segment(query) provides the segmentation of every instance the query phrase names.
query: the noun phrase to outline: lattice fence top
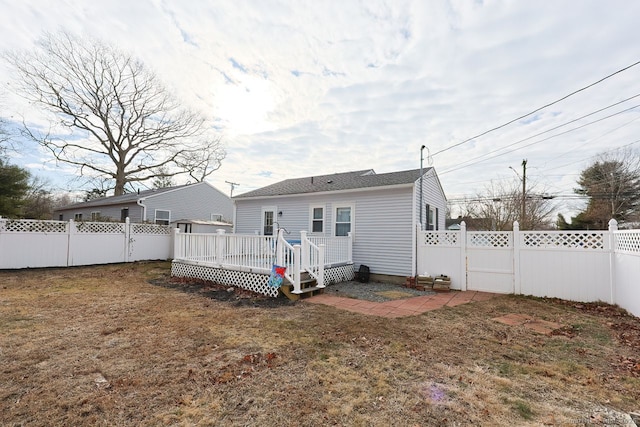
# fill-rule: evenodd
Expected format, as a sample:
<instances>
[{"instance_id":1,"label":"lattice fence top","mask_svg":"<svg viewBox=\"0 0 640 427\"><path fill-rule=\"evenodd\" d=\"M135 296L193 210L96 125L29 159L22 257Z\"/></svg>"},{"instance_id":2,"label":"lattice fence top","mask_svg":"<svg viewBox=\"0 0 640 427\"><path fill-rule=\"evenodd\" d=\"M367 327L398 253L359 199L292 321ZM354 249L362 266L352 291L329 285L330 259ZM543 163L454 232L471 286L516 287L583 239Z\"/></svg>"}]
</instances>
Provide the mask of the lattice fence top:
<instances>
[{"instance_id":1,"label":"lattice fence top","mask_svg":"<svg viewBox=\"0 0 640 427\"><path fill-rule=\"evenodd\" d=\"M421 234L423 237L422 241L422 245L427 246L458 246L460 232L425 232Z\"/></svg>"},{"instance_id":2,"label":"lattice fence top","mask_svg":"<svg viewBox=\"0 0 640 427\"><path fill-rule=\"evenodd\" d=\"M17 232L50 233L67 233L67 222L61 221L24 220L0 220L0 232Z\"/></svg>"},{"instance_id":3,"label":"lattice fence top","mask_svg":"<svg viewBox=\"0 0 640 427\"><path fill-rule=\"evenodd\" d=\"M75 225L76 231L79 233L124 233L125 223L103 222L76 222Z\"/></svg>"},{"instance_id":4,"label":"lattice fence top","mask_svg":"<svg viewBox=\"0 0 640 427\"><path fill-rule=\"evenodd\" d=\"M616 238L616 250L628 252L640 253L640 233L636 231L634 232L618 232L615 234Z\"/></svg>"},{"instance_id":5,"label":"lattice fence top","mask_svg":"<svg viewBox=\"0 0 640 427\"><path fill-rule=\"evenodd\" d=\"M136 223L131 225L131 232L137 234L149 234L164 235L170 235L172 230L170 226L165 225L149 224L140 224Z\"/></svg>"},{"instance_id":6,"label":"lattice fence top","mask_svg":"<svg viewBox=\"0 0 640 427\"><path fill-rule=\"evenodd\" d=\"M480 247L503 248L507 248L512 247L512 232L469 232L467 238L467 247Z\"/></svg>"},{"instance_id":7,"label":"lattice fence top","mask_svg":"<svg viewBox=\"0 0 640 427\"><path fill-rule=\"evenodd\" d=\"M560 232L528 232L523 234L523 243L525 247L544 248L557 248L601 250L605 249L605 241L603 232L591 232L587 233L583 232L576 233Z\"/></svg>"}]
</instances>

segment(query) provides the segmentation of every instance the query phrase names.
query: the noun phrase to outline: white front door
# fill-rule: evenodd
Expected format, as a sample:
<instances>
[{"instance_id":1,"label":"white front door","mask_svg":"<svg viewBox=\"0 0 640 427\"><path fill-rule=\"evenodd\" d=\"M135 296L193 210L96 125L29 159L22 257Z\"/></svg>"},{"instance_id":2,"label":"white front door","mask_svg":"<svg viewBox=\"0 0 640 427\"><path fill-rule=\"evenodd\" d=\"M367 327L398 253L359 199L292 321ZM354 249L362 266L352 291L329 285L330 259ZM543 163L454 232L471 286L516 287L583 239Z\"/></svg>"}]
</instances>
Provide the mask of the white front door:
<instances>
[{"instance_id":1,"label":"white front door","mask_svg":"<svg viewBox=\"0 0 640 427\"><path fill-rule=\"evenodd\" d=\"M276 207L263 207L262 210L262 224L261 222L262 235L274 235L276 230L274 229L276 211Z\"/></svg>"}]
</instances>

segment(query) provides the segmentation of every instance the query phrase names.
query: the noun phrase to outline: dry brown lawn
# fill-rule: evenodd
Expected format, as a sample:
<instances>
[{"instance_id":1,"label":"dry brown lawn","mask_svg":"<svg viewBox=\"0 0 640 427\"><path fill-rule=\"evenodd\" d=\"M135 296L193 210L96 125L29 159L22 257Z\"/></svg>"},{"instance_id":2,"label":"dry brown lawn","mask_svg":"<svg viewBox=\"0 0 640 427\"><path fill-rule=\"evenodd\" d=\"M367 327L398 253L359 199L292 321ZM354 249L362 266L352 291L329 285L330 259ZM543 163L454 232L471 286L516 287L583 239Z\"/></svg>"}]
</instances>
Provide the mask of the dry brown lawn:
<instances>
[{"instance_id":1,"label":"dry brown lawn","mask_svg":"<svg viewBox=\"0 0 640 427\"><path fill-rule=\"evenodd\" d=\"M359 426L498 425L621 425L622 414L640 409L640 320L607 305L584 305L510 296L433 311L414 317L387 319L346 312L332 307L301 302L267 305L259 300L219 301L201 293L149 282L168 275L169 263L141 263L91 267L0 272L0 426L93 425L149 426L162 425ZM539 335L522 326L507 326L491 319L510 313L518 313L566 325L554 336Z\"/></svg>"}]
</instances>

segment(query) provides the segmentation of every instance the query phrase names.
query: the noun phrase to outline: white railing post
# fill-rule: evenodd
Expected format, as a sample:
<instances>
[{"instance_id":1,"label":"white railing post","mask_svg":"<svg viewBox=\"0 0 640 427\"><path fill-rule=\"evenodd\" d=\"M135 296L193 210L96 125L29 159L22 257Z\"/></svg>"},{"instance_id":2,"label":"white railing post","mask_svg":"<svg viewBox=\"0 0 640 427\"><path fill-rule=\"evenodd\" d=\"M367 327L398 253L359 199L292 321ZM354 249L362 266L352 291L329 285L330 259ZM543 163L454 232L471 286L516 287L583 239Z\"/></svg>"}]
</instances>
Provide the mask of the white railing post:
<instances>
[{"instance_id":1,"label":"white railing post","mask_svg":"<svg viewBox=\"0 0 640 427\"><path fill-rule=\"evenodd\" d=\"M467 290L467 239L467 234L466 223L461 220L459 233L460 241L459 240L460 248L460 275L461 281L460 286L462 292Z\"/></svg>"},{"instance_id":2,"label":"white railing post","mask_svg":"<svg viewBox=\"0 0 640 427\"><path fill-rule=\"evenodd\" d=\"M284 242L285 241L283 232L284 233L283 229L279 229L278 232L275 243L276 249L276 264L280 266L284 266L284 251L285 247Z\"/></svg>"},{"instance_id":3,"label":"white railing post","mask_svg":"<svg viewBox=\"0 0 640 427\"><path fill-rule=\"evenodd\" d=\"M131 230L130 218L126 216L124 226L124 262L129 262L130 257L132 249Z\"/></svg>"},{"instance_id":4,"label":"white railing post","mask_svg":"<svg viewBox=\"0 0 640 427\"><path fill-rule=\"evenodd\" d=\"M307 231L305 230L300 231L301 239L301 271L309 271L312 266L311 265L309 255L309 242L307 236Z\"/></svg>"},{"instance_id":5,"label":"white railing post","mask_svg":"<svg viewBox=\"0 0 640 427\"><path fill-rule=\"evenodd\" d=\"M76 232L76 228L75 223L73 219L69 219L68 226L68 233L67 256L67 267L72 265L73 261L74 241L74 236Z\"/></svg>"},{"instance_id":6,"label":"white railing post","mask_svg":"<svg viewBox=\"0 0 640 427\"><path fill-rule=\"evenodd\" d=\"M352 248L353 240L352 233L350 232L348 232L348 241L347 246L348 244L347 250L348 262L353 262Z\"/></svg>"},{"instance_id":7,"label":"white railing post","mask_svg":"<svg viewBox=\"0 0 640 427\"><path fill-rule=\"evenodd\" d=\"M214 246L215 248L215 259L212 261L218 264L223 264L224 259L226 250L226 244L225 229L218 229L216 233Z\"/></svg>"},{"instance_id":8,"label":"white railing post","mask_svg":"<svg viewBox=\"0 0 640 427\"><path fill-rule=\"evenodd\" d=\"M294 270L293 274L294 284L293 282L294 287L294 291L291 293L297 294L301 294L301 264L300 260L301 256L301 245L294 245L294 261L293 266Z\"/></svg>"},{"instance_id":9,"label":"white railing post","mask_svg":"<svg viewBox=\"0 0 640 427\"><path fill-rule=\"evenodd\" d=\"M181 241L180 230L179 228L175 228L174 227L172 236L173 238L173 259L177 259L184 258L184 253L183 255L181 248L182 248Z\"/></svg>"},{"instance_id":10,"label":"white railing post","mask_svg":"<svg viewBox=\"0 0 640 427\"><path fill-rule=\"evenodd\" d=\"M615 271L616 267L616 237L615 233L618 229L618 224L615 219L611 219L608 224L609 254L609 265L610 295L610 304L616 304L616 273Z\"/></svg>"},{"instance_id":11,"label":"white railing post","mask_svg":"<svg viewBox=\"0 0 640 427\"><path fill-rule=\"evenodd\" d=\"M513 226L513 231L512 235L513 241L513 291L515 295L520 295L522 292L520 260L520 245L521 237L518 221L514 221Z\"/></svg>"},{"instance_id":12,"label":"white railing post","mask_svg":"<svg viewBox=\"0 0 640 427\"><path fill-rule=\"evenodd\" d=\"M318 278L316 279L317 283L317 287L321 288L325 287L324 279L325 263L325 244L319 244L318 247L319 250L318 255Z\"/></svg>"}]
</instances>

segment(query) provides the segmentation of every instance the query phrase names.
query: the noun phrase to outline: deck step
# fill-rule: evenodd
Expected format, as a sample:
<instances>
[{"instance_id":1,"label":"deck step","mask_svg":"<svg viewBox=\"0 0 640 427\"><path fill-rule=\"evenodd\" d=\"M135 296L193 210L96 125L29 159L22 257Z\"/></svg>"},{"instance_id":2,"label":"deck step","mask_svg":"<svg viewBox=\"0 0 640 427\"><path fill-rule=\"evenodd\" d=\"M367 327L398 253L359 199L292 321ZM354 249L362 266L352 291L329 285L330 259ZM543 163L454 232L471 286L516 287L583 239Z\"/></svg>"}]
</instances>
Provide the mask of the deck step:
<instances>
[{"instance_id":1,"label":"deck step","mask_svg":"<svg viewBox=\"0 0 640 427\"><path fill-rule=\"evenodd\" d=\"M293 285L289 283L283 284L280 288L281 293L291 300L297 300L319 294L324 292L324 287L318 287L315 279L309 279L301 281L301 293L293 293Z\"/></svg>"}]
</instances>

